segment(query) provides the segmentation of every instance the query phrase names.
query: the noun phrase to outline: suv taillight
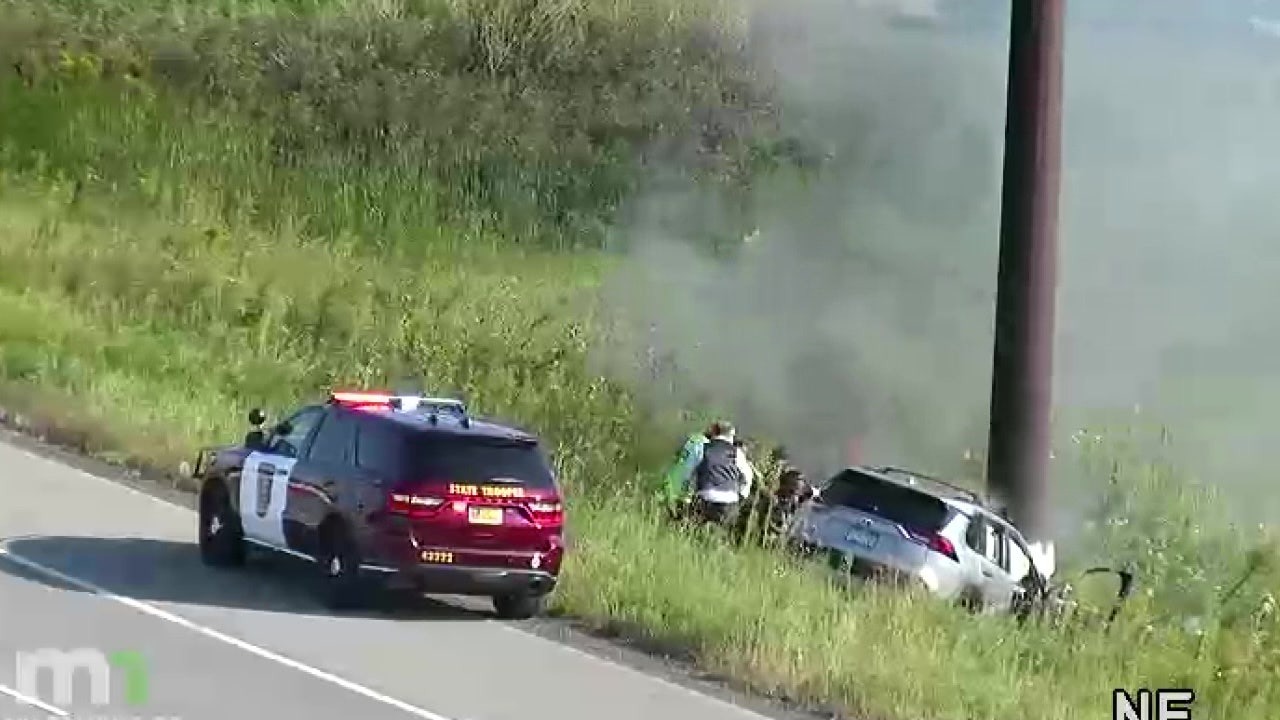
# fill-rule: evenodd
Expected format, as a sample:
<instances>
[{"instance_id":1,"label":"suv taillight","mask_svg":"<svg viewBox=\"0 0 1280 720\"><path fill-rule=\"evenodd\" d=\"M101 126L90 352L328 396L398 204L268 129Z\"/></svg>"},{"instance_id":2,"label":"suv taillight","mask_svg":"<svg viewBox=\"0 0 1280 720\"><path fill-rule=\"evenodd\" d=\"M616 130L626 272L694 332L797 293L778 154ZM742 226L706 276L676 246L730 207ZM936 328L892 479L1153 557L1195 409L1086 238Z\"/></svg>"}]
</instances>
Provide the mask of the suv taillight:
<instances>
[{"instance_id":1,"label":"suv taillight","mask_svg":"<svg viewBox=\"0 0 1280 720\"><path fill-rule=\"evenodd\" d=\"M564 515L562 503L557 499L544 499L528 502L526 506L535 521L539 526L546 528L553 528L562 526L564 522Z\"/></svg>"},{"instance_id":2,"label":"suv taillight","mask_svg":"<svg viewBox=\"0 0 1280 720\"><path fill-rule=\"evenodd\" d=\"M937 532L927 532L923 533L914 531L908 531L916 541L924 545L930 550L943 555L954 561L959 562L958 555L953 543L949 539Z\"/></svg>"},{"instance_id":3,"label":"suv taillight","mask_svg":"<svg viewBox=\"0 0 1280 720\"><path fill-rule=\"evenodd\" d=\"M433 515L446 503L446 499L440 497L408 490L396 490L389 494L387 505L387 511L394 514L403 515L411 517L423 517Z\"/></svg>"}]
</instances>

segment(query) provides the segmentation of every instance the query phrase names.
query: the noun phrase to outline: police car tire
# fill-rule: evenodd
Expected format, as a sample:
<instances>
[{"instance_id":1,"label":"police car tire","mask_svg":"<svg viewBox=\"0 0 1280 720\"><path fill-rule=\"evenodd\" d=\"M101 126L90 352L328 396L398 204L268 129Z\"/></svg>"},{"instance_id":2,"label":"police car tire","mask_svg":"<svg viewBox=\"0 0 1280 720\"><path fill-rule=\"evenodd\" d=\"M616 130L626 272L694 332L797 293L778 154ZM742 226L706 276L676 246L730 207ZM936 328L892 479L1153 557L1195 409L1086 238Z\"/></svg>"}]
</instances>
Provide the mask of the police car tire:
<instances>
[{"instance_id":1,"label":"police car tire","mask_svg":"<svg viewBox=\"0 0 1280 720\"><path fill-rule=\"evenodd\" d=\"M317 566L320 572L320 595L325 606L332 610L343 610L356 608L363 604L365 597L365 589L359 568L359 560L354 543L343 526L334 526L326 531L321 540L321 548L317 561Z\"/></svg>"},{"instance_id":2,"label":"police car tire","mask_svg":"<svg viewBox=\"0 0 1280 720\"><path fill-rule=\"evenodd\" d=\"M496 614L500 619L519 620L532 618L542 613L546 603L547 594L519 593L494 596L493 603Z\"/></svg>"},{"instance_id":3,"label":"police car tire","mask_svg":"<svg viewBox=\"0 0 1280 720\"><path fill-rule=\"evenodd\" d=\"M198 541L202 561L207 565L217 567L234 567L244 565L246 557L246 548L239 519L232 506L225 490L216 485L202 493L199 505L199 536ZM215 518L219 524L217 531L213 533L212 528Z\"/></svg>"}]
</instances>

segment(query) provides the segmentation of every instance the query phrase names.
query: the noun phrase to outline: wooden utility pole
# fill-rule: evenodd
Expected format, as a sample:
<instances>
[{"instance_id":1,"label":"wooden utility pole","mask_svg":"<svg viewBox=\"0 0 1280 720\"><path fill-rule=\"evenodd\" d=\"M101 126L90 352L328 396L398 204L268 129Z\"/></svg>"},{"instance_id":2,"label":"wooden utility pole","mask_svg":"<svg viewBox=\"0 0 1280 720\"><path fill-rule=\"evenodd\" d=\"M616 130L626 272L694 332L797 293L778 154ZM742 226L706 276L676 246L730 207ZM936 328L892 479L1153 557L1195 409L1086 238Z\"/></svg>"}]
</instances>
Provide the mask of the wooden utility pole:
<instances>
[{"instance_id":1,"label":"wooden utility pole","mask_svg":"<svg viewBox=\"0 0 1280 720\"><path fill-rule=\"evenodd\" d=\"M1031 542L1049 552L1048 570L1052 571L1049 474L1061 155L1063 48L1065 0L1012 0L999 260L987 473L989 491L1008 502L1010 516Z\"/></svg>"}]
</instances>

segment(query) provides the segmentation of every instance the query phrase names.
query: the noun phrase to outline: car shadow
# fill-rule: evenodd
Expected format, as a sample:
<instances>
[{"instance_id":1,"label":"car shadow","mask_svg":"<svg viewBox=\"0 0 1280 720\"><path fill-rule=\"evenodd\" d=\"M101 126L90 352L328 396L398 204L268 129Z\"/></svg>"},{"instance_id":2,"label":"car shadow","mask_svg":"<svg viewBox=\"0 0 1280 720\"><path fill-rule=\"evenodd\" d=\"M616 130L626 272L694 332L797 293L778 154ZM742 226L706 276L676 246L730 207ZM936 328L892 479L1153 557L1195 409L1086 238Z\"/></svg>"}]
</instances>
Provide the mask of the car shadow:
<instances>
[{"instance_id":1,"label":"car shadow","mask_svg":"<svg viewBox=\"0 0 1280 720\"><path fill-rule=\"evenodd\" d=\"M4 546L12 556L87 583L114 594L143 601L168 602L295 614L450 621L487 619L492 614L413 593L384 590L371 593L366 609L336 612L325 608L312 591L315 566L306 561L263 551L251 551L244 567L230 569L212 568L202 564L196 544L139 537L37 536L9 539ZM84 588L0 554L0 572L63 590L86 592Z\"/></svg>"}]
</instances>

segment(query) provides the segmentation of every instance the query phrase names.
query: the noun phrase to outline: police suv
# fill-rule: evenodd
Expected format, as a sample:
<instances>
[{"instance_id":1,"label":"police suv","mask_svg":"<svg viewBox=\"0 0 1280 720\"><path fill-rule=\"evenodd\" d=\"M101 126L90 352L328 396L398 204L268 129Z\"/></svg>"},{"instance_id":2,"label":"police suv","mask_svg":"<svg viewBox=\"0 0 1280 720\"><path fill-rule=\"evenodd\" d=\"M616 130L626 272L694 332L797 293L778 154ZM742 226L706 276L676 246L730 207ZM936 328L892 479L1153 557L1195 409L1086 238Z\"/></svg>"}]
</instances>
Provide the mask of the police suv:
<instances>
[{"instance_id":1,"label":"police suv","mask_svg":"<svg viewBox=\"0 0 1280 720\"><path fill-rule=\"evenodd\" d=\"M323 598L330 608L350 608L362 602L371 579L428 592L492 597L498 616L523 619L539 613L556 584L564 552L564 517L560 487L537 437L511 427L471 418L461 400L358 392L334 392L325 403L304 406L266 432L259 429L266 418L260 409L250 412L251 430L240 445L207 449L198 458L194 474L199 484L199 547L204 563L215 566L243 565L249 545L314 561Z\"/></svg>"}]
</instances>

